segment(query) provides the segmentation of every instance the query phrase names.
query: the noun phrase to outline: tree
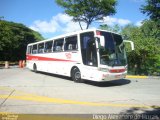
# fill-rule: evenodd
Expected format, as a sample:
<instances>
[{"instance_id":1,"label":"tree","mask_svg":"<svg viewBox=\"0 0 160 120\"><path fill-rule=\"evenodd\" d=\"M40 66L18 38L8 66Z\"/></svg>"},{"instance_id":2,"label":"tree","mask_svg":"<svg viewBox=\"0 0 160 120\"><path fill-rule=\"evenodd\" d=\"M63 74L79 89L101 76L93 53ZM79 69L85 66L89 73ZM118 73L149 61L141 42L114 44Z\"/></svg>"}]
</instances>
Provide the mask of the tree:
<instances>
[{"instance_id":1,"label":"tree","mask_svg":"<svg viewBox=\"0 0 160 120\"><path fill-rule=\"evenodd\" d=\"M158 21L160 21L160 0L146 0L146 5L143 5L140 9L142 13L147 14L147 16L149 16L151 20Z\"/></svg>"},{"instance_id":2,"label":"tree","mask_svg":"<svg viewBox=\"0 0 160 120\"><path fill-rule=\"evenodd\" d=\"M25 56L27 44L40 40L44 39L43 38L40 34L28 28L22 24L15 23L13 22L9 22L4 20L0 20L0 61L16 61L21 59L25 59Z\"/></svg>"},{"instance_id":3,"label":"tree","mask_svg":"<svg viewBox=\"0 0 160 120\"><path fill-rule=\"evenodd\" d=\"M147 60L146 67L150 66L149 67L149 70L147 71L158 72L160 73L160 53L159 55L160 51L160 0L146 0L146 5L144 5L140 8L142 13L146 14L148 14L146 15L150 17L150 20L148 20L144 21L144 23L141 28L142 32L144 33L145 39L148 39L148 46L151 46L147 49L150 49L150 52L148 52L153 54L150 54L150 58L148 59ZM155 49L152 49L153 48Z\"/></svg>"},{"instance_id":4,"label":"tree","mask_svg":"<svg viewBox=\"0 0 160 120\"><path fill-rule=\"evenodd\" d=\"M82 30L81 22L85 22L87 24L86 29L88 29L92 22L98 20L102 20L104 16L112 15L115 14L116 11L115 10L116 0L56 0L56 3L65 9L65 13L73 17L73 21L78 22Z\"/></svg>"},{"instance_id":5,"label":"tree","mask_svg":"<svg viewBox=\"0 0 160 120\"><path fill-rule=\"evenodd\" d=\"M4 16L0 16L0 20L4 19Z\"/></svg>"},{"instance_id":6,"label":"tree","mask_svg":"<svg viewBox=\"0 0 160 120\"><path fill-rule=\"evenodd\" d=\"M117 33L120 33L122 28L117 24L116 24L112 26L106 25L108 24L102 24L104 25L100 25L99 29L106 30Z\"/></svg>"},{"instance_id":7,"label":"tree","mask_svg":"<svg viewBox=\"0 0 160 120\"><path fill-rule=\"evenodd\" d=\"M149 74L153 74L154 72L158 72L158 64L157 64L160 59L159 52L160 54L159 34L160 32L157 32L160 30L155 26L155 22L154 22L150 20L146 20L148 21L144 21L143 25L140 27L139 27L132 25L128 25L123 29L121 34L124 36L124 39L131 40L134 42L135 46L135 50L130 52L128 52L128 56L129 70L133 72L133 68L136 66L135 70L137 74L144 74L148 75Z\"/></svg>"}]
</instances>

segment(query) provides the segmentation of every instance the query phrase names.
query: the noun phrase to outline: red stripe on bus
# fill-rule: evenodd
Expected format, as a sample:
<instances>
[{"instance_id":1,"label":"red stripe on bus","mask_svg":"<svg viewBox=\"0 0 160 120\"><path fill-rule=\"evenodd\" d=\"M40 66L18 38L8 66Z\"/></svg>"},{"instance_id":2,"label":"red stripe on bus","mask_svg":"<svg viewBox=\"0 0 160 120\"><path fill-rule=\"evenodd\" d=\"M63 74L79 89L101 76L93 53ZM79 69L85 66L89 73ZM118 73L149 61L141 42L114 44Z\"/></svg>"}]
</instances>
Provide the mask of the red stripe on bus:
<instances>
[{"instance_id":1,"label":"red stripe on bus","mask_svg":"<svg viewBox=\"0 0 160 120\"><path fill-rule=\"evenodd\" d=\"M26 60L30 60L39 61L57 61L70 62L78 62L76 61L69 60L61 59L54 58L44 57L38 56L26 55Z\"/></svg>"},{"instance_id":2,"label":"red stripe on bus","mask_svg":"<svg viewBox=\"0 0 160 120\"><path fill-rule=\"evenodd\" d=\"M125 69L112 69L108 71L111 73L118 73L125 72Z\"/></svg>"}]
</instances>

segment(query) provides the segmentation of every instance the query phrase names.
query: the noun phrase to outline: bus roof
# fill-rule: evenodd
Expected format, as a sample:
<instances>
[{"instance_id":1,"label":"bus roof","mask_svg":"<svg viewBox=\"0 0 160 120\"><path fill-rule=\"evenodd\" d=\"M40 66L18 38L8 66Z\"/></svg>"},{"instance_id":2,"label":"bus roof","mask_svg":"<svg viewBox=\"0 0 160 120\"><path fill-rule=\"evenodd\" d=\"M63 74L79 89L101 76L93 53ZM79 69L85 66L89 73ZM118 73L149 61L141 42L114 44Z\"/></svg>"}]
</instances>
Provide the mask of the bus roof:
<instances>
[{"instance_id":1,"label":"bus roof","mask_svg":"<svg viewBox=\"0 0 160 120\"><path fill-rule=\"evenodd\" d=\"M28 46L31 45L37 44L49 41L54 40L65 37L70 36L71 36L82 33L86 32L97 31L111 32L112 33L120 35L117 33L106 30L98 29L92 28L94 29L89 29L77 31L68 33L62 35L58 35L58 36L47 39L46 39L36 42L28 44Z\"/></svg>"}]
</instances>

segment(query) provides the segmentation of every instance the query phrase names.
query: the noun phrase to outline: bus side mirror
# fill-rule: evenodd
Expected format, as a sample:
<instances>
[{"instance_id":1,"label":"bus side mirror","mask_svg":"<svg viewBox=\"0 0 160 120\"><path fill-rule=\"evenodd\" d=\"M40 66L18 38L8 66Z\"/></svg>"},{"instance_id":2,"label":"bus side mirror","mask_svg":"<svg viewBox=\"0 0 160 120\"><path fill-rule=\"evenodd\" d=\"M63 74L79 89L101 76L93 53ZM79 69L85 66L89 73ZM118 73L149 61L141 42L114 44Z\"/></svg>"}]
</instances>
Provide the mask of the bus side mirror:
<instances>
[{"instance_id":1,"label":"bus side mirror","mask_svg":"<svg viewBox=\"0 0 160 120\"><path fill-rule=\"evenodd\" d=\"M104 36L100 36L99 39L100 37L100 45L103 47L105 47L105 40Z\"/></svg>"},{"instance_id":2,"label":"bus side mirror","mask_svg":"<svg viewBox=\"0 0 160 120\"><path fill-rule=\"evenodd\" d=\"M130 43L131 47L131 51L132 50L136 49L134 48L134 44L133 41L125 40L122 41Z\"/></svg>"},{"instance_id":3,"label":"bus side mirror","mask_svg":"<svg viewBox=\"0 0 160 120\"><path fill-rule=\"evenodd\" d=\"M105 47L105 40L104 36L99 36L95 37L95 38L100 45L101 47Z\"/></svg>"}]
</instances>

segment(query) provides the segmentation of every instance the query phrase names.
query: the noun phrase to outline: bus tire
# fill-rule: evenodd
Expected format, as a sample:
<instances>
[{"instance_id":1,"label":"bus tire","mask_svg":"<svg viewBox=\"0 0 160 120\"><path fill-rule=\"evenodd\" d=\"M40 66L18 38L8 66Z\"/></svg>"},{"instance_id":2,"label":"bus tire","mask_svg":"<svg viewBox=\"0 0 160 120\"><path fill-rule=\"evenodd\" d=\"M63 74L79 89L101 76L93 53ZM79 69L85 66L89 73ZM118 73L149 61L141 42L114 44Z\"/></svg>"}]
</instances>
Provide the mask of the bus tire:
<instances>
[{"instance_id":1,"label":"bus tire","mask_svg":"<svg viewBox=\"0 0 160 120\"><path fill-rule=\"evenodd\" d=\"M37 67L35 63L34 62L33 68L33 70L36 74L37 72Z\"/></svg>"},{"instance_id":2,"label":"bus tire","mask_svg":"<svg viewBox=\"0 0 160 120\"><path fill-rule=\"evenodd\" d=\"M71 72L71 76L73 81L77 83L81 83L82 82L81 78L81 74L80 70L76 67L74 67Z\"/></svg>"}]
</instances>

